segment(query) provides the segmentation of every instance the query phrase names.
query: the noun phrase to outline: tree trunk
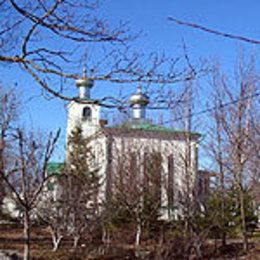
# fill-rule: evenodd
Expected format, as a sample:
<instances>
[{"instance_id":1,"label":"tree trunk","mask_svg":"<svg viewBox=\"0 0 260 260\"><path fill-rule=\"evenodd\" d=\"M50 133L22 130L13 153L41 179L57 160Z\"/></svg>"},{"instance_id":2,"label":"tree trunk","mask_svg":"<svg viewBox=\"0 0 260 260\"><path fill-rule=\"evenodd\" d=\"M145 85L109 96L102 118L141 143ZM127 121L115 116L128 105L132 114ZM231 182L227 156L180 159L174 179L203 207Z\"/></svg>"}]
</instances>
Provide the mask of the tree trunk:
<instances>
[{"instance_id":1,"label":"tree trunk","mask_svg":"<svg viewBox=\"0 0 260 260\"><path fill-rule=\"evenodd\" d=\"M141 229L141 224L138 220L136 233L135 244L135 257L138 258L140 257L140 245Z\"/></svg>"},{"instance_id":2,"label":"tree trunk","mask_svg":"<svg viewBox=\"0 0 260 260\"><path fill-rule=\"evenodd\" d=\"M160 229L160 237L158 243L158 245L156 247L156 259L160 260L162 259L162 255L164 240L164 229L163 224Z\"/></svg>"},{"instance_id":3,"label":"tree trunk","mask_svg":"<svg viewBox=\"0 0 260 260\"><path fill-rule=\"evenodd\" d=\"M217 254L218 250L218 241L216 235L214 238L214 254Z\"/></svg>"},{"instance_id":4,"label":"tree trunk","mask_svg":"<svg viewBox=\"0 0 260 260\"><path fill-rule=\"evenodd\" d=\"M240 188L240 208L241 220L241 224L243 239L243 248L246 253L248 250L248 244L247 231L245 218L245 214L244 199L244 194L242 188Z\"/></svg>"},{"instance_id":5,"label":"tree trunk","mask_svg":"<svg viewBox=\"0 0 260 260\"><path fill-rule=\"evenodd\" d=\"M78 245L79 239L80 241L80 237L81 236L78 235L74 236L74 241L73 248L76 249Z\"/></svg>"},{"instance_id":6,"label":"tree trunk","mask_svg":"<svg viewBox=\"0 0 260 260\"><path fill-rule=\"evenodd\" d=\"M58 235L53 232L52 233L52 237L53 247L52 251L54 252L57 251L57 250L59 247L61 240L63 237L62 235Z\"/></svg>"},{"instance_id":7,"label":"tree trunk","mask_svg":"<svg viewBox=\"0 0 260 260\"><path fill-rule=\"evenodd\" d=\"M105 244L109 244L111 242L110 239L110 233L104 226L102 229L102 242Z\"/></svg>"},{"instance_id":8,"label":"tree trunk","mask_svg":"<svg viewBox=\"0 0 260 260\"><path fill-rule=\"evenodd\" d=\"M30 215L28 210L26 209L24 213L24 244L24 260L30 260L30 229Z\"/></svg>"},{"instance_id":9,"label":"tree trunk","mask_svg":"<svg viewBox=\"0 0 260 260\"><path fill-rule=\"evenodd\" d=\"M223 247L227 246L226 245L226 233L225 226L226 228L225 213L225 177L223 163L222 146L222 142L220 132L221 134L221 129L219 123L219 121L217 121L217 130L218 148L218 160L220 176L221 201L221 217L222 221L221 228L221 242Z\"/></svg>"},{"instance_id":10,"label":"tree trunk","mask_svg":"<svg viewBox=\"0 0 260 260\"><path fill-rule=\"evenodd\" d=\"M195 234L194 241L194 247L196 254L197 259L203 259L202 257L202 253L201 249L202 245L202 240L199 236Z\"/></svg>"},{"instance_id":11,"label":"tree trunk","mask_svg":"<svg viewBox=\"0 0 260 260\"><path fill-rule=\"evenodd\" d=\"M226 232L224 231L222 231L222 235L221 239L222 247L225 247L226 245Z\"/></svg>"},{"instance_id":12,"label":"tree trunk","mask_svg":"<svg viewBox=\"0 0 260 260\"><path fill-rule=\"evenodd\" d=\"M135 245L136 249L139 249L140 244L141 230L141 222L139 221L138 220L136 234Z\"/></svg>"}]
</instances>

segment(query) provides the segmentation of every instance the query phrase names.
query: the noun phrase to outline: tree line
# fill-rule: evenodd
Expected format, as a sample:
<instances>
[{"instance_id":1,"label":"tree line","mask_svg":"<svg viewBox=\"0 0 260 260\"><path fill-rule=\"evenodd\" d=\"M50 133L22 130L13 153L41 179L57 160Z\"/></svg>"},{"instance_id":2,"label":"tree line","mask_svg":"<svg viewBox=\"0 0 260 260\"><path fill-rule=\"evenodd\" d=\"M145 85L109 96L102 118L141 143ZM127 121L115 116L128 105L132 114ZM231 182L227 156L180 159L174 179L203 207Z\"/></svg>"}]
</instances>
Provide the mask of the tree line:
<instances>
[{"instance_id":1,"label":"tree line","mask_svg":"<svg viewBox=\"0 0 260 260\"><path fill-rule=\"evenodd\" d=\"M212 98L215 109L211 111L208 121L208 137L203 144L203 149L211 159L213 165L211 170L212 178L209 197L203 202L199 200L199 186L192 178L191 140L188 134L185 140L185 152L179 155L183 163L184 187L176 198L177 189L166 189L172 199L171 208L181 210L183 216L167 221L160 219L162 202L161 189L164 184L161 180L164 173L161 167L162 154L157 151L151 151L145 161L138 151L130 149L122 153L118 148L117 163L113 173L113 187L107 187L107 195L101 199L99 195L103 180L99 175L100 165L95 163L97 158L91 146L92 137L84 138L80 125L74 130L68 140L68 152L66 160L60 168L52 172L48 171L48 166L54 151L60 132L40 136L19 127L19 103L14 90L1 89L1 148L0 152L1 166L1 202L7 196L11 196L20 208L24 232L25 244L24 259L30 259L30 238L32 225L36 219L49 228L53 243L53 250L57 250L63 238L73 237L73 247L76 249L81 239L88 237L90 241L98 236L103 243L110 243L123 229L130 229L134 236L134 245L138 254L142 241L150 237L160 245L155 253L165 258L176 257L179 240L183 242L179 253L185 258L192 254L202 259L204 246L209 239L221 240L221 246L225 247L229 239L242 237L244 251L249 250L249 239L257 224L257 217L255 213L253 191L254 187L259 181L259 133L258 129L259 119L257 92L259 84L253 60L247 64L241 61L235 83L235 92L230 79L218 67L214 68L211 78L211 83L213 87ZM189 84L180 112L184 119L184 126L188 133L193 130L193 85ZM145 168L144 174L140 177L140 168ZM216 251L220 247L216 243ZM174 178L171 184L174 188ZM106 172L106 178L110 177Z\"/></svg>"}]
</instances>

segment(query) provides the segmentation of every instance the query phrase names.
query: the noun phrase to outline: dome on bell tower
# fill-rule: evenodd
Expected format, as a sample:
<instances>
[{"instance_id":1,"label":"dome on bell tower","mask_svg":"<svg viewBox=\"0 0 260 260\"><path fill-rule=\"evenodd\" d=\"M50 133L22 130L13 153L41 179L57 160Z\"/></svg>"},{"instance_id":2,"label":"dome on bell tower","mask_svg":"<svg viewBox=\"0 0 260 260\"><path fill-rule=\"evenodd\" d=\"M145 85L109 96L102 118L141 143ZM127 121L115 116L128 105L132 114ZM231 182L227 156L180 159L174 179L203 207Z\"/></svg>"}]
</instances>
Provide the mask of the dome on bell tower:
<instances>
[{"instance_id":1,"label":"dome on bell tower","mask_svg":"<svg viewBox=\"0 0 260 260\"><path fill-rule=\"evenodd\" d=\"M84 67L82 77L76 80L76 85L79 89L79 98L82 99L90 99L90 90L93 86L94 85L94 81L91 79L87 77L86 69Z\"/></svg>"},{"instance_id":2,"label":"dome on bell tower","mask_svg":"<svg viewBox=\"0 0 260 260\"><path fill-rule=\"evenodd\" d=\"M146 94L142 93L142 89L141 86L138 86L137 88L137 92L130 97L130 106L132 107L133 111L133 118L134 120L138 120L145 119L145 108L149 103L149 98Z\"/></svg>"}]
</instances>

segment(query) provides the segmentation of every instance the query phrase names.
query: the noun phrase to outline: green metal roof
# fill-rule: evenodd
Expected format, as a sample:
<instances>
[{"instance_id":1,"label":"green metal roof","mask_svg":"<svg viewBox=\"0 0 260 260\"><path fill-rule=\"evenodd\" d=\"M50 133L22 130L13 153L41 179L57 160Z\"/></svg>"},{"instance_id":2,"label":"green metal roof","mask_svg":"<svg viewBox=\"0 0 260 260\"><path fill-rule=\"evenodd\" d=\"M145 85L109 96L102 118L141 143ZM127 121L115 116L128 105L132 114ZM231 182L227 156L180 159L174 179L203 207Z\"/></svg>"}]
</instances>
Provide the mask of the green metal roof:
<instances>
[{"instance_id":1,"label":"green metal roof","mask_svg":"<svg viewBox=\"0 0 260 260\"><path fill-rule=\"evenodd\" d=\"M53 162L49 162L51 163L48 163L47 168L47 173L48 175L55 174L59 175L62 174L63 166L64 168L64 163ZM48 181L47 186L49 191L53 191L54 189L54 184L53 180L49 180L51 181Z\"/></svg>"},{"instance_id":2,"label":"green metal roof","mask_svg":"<svg viewBox=\"0 0 260 260\"><path fill-rule=\"evenodd\" d=\"M54 162L50 162L49 164L48 162L47 169L48 174L54 174L52 173L58 174L62 172L64 165L64 163Z\"/></svg>"},{"instance_id":3,"label":"green metal roof","mask_svg":"<svg viewBox=\"0 0 260 260\"><path fill-rule=\"evenodd\" d=\"M200 135L199 133L193 132L189 132L181 130L168 127L160 125L156 125L149 122L128 122L126 123L121 125L115 126L110 127L113 128L125 128L141 130L154 131L158 132L175 133L179 133L186 134L184 133L195 135Z\"/></svg>"}]
</instances>

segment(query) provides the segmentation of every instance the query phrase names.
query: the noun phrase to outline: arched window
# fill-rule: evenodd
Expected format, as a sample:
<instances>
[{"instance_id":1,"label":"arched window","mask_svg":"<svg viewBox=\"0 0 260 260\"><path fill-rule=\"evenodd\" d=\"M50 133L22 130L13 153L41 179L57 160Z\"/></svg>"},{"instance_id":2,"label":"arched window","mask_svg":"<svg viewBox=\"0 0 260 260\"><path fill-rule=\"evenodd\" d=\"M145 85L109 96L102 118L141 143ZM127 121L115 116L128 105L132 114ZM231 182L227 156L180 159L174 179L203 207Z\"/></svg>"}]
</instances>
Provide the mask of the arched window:
<instances>
[{"instance_id":1,"label":"arched window","mask_svg":"<svg viewBox=\"0 0 260 260\"><path fill-rule=\"evenodd\" d=\"M82 118L85 120L87 120L91 118L91 109L88 107L84 107L82 115Z\"/></svg>"},{"instance_id":2,"label":"arched window","mask_svg":"<svg viewBox=\"0 0 260 260\"><path fill-rule=\"evenodd\" d=\"M167 190L168 200L168 207L169 211L173 210L174 204L174 188L175 184L174 171L174 159L172 154L168 156L168 186Z\"/></svg>"}]
</instances>

